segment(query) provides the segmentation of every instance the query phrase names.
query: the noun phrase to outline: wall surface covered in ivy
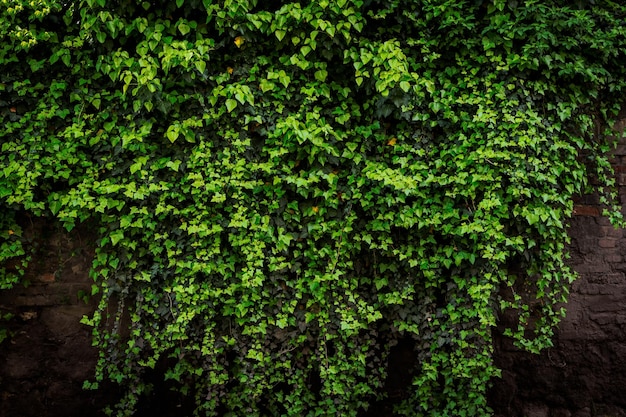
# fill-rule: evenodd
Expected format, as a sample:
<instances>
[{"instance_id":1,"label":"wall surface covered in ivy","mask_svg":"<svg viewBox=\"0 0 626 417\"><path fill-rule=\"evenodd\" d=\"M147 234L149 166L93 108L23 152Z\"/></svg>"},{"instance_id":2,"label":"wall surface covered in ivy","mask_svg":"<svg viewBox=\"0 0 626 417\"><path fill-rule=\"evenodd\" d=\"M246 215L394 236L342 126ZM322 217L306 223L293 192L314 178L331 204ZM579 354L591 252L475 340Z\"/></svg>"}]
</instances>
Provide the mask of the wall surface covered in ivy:
<instances>
[{"instance_id":1,"label":"wall surface covered in ivy","mask_svg":"<svg viewBox=\"0 0 626 417\"><path fill-rule=\"evenodd\" d=\"M356 416L390 398L387 385L391 354L407 348L413 359L405 373L411 384L394 394L394 414L412 416L489 416L486 394L491 380L502 372L493 361L495 326L518 347L533 353L550 346L575 274L566 262L574 197L596 191L600 209L617 227L624 224L608 154L614 143L613 127L626 86L626 6L613 1L395 0L351 0L295 2L184 0L0 0L0 291L21 286L38 249L21 217L37 219L66 228L90 227L95 236L89 296L100 301L94 313L83 318L99 351L94 375L83 386L96 392L112 385L121 395L108 411L117 417L133 416L162 379L179 395L191 399L191 412L199 416Z\"/></svg>"}]
</instances>

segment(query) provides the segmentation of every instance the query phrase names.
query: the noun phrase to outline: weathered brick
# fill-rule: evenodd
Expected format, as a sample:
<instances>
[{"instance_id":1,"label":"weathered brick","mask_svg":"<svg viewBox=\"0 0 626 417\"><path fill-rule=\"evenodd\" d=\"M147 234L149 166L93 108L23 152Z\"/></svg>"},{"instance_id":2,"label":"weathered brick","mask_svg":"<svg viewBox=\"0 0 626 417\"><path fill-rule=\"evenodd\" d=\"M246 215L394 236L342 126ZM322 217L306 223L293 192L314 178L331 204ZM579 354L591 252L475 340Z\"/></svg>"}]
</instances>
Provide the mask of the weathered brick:
<instances>
[{"instance_id":1,"label":"weathered brick","mask_svg":"<svg viewBox=\"0 0 626 417\"><path fill-rule=\"evenodd\" d=\"M612 227L614 226L601 226L601 231L603 236L608 237L617 238L621 238L624 236L623 229Z\"/></svg>"},{"instance_id":2,"label":"weathered brick","mask_svg":"<svg viewBox=\"0 0 626 417\"><path fill-rule=\"evenodd\" d=\"M594 218L594 222L595 221L597 225L602 226L613 226L608 218L603 216L599 216L599 217ZM601 213L603 211L599 209Z\"/></svg>"},{"instance_id":3,"label":"weathered brick","mask_svg":"<svg viewBox=\"0 0 626 417\"><path fill-rule=\"evenodd\" d=\"M606 237L608 238L602 238L598 240L598 245L602 248L612 248L617 246L618 239L614 238L610 238Z\"/></svg>"},{"instance_id":4,"label":"weathered brick","mask_svg":"<svg viewBox=\"0 0 626 417\"><path fill-rule=\"evenodd\" d=\"M623 259L624 258L620 255L609 255L604 257L605 262L610 263L621 263Z\"/></svg>"},{"instance_id":5,"label":"weathered brick","mask_svg":"<svg viewBox=\"0 0 626 417\"><path fill-rule=\"evenodd\" d=\"M601 274L591 274L586 277L586 282L594 284L599 284L607 286L622 285L626 284L626 278L624 273L616 272L617 273Z\"/></svg>"},{"instance_id":6,"label":"weathered brick","mask_svg":"<svg viewBox=\"0 0 626 417\"><path fill-rule=\"evenodd\" d=\"M559 341L577 341L586 342L590 340L602 340L606 339L606 335L602 330L601 326L590 320L587 315L585 318L577 320L576 323L567 324L563 323L559 326L558 337Z\"/></svg>"},{"instance_id":7,"label":"weathered brick","mask_svg":"<svg viewBox=\"0 0 626 417\"><path fill-rule=\"evenodd\" d=\"M605 312L617 312L622 311L624 302L625 302L624 298L616 295L594 295L588 297L586 301L590 313Z\"/></svg>"},{"instance_id":8,"label":"weathered brick","mask_svg":"<svg viewBox=\"0 0 626 417\"><path fill-rule=\"evenodd\" d=\"M621 290L621 286L616 285L598 284L590 283L586 283L581 285L577 291L581 294L588 295L607 295L611 296L614 295L619 294Z\"/></svg>"},{"instance_id":9,"label":"weathered brick","mask_svg":"<svg viewBox=\"0 0 626 417\"><path fill-rule=\"evenodd\" d=\"M608 273L613 272L613 269L608 263L595 261L596 262L588 261L586 263L576 266L575 270L581 275L586 274Z\"/></svg>"},{"instance_id":10,"label":"weathered brick","mask_svg":"<svg viewBox=\"0 0 626 417\"><path fill-rule=\"evenodd\" d=\"M530 417L549 417L550 413L549 409L546 405L542 404L527 404L524 406L523 413L524 415Z\"/></svg>"},{"instance_id":11,"label":"weathered brick","mask_svg":"<svg viewBox=\"0 0 626 417\"><path fill-rule=\"evenodd\" d=\"M619 271L626 272L626 263L615 263L611 265L614 271Z\"/></svg>"},{"instance_id":12,"label":"weathered brick","mask_svg":"<svg viewBox=\"0 0 626 417\"><path fill-rule=\"evenodd\" d=\"M40 274L36 279L37 281L45 283L51 283L55 282L55 274L54 272L50 272L48 273Z\"/></svg>"},{"instance_id":13,"label":"weathered brick","mask_svg":"<svg viewBox=\"0 0 626 417\"><path fill-rule=\"evenodd\" d=\"M576 291L581 294L590 295L598 295L599 293L599 288L600 286L596 284L584 283L582 283L577 286Z\"/></svg>"},{"instance_id":14,"label":"weathered brick","mask_svg":"<svg viewBox=\"0 0 626 417\"><path fill-rule=\"evenodd\" d=\"M595 254L598 250L598 245L597 243L598 239L592 238L581 238L575 240L574 245L579 252L584 255L591 254ZM587 260L584 261L587 262Z\"/></svg>"},{"instance_id":15,"label":"weathered brick","mask_svg":"<svg viewBox=\"0 0 626 417\"><path fill-rule=\"evenodd\" d=\"M570 233L574 239L586 238L595 237L600 237L604 236L603 230L598 225L594 218L586 217L579 217L572 220L572 226L570 229Z\"/></svg>"},{"instance_id":16,"label":"weathered brick","mask_svg":"<svg viewBox=\"0 0 626 417\"><path fill-rule=\"evenodd\" d=\"M589 216L596 217L601 215L599 208L595 206L583 205L575 205L574 207L573 214L576 216Z\"/></svg>"}]
</instances>

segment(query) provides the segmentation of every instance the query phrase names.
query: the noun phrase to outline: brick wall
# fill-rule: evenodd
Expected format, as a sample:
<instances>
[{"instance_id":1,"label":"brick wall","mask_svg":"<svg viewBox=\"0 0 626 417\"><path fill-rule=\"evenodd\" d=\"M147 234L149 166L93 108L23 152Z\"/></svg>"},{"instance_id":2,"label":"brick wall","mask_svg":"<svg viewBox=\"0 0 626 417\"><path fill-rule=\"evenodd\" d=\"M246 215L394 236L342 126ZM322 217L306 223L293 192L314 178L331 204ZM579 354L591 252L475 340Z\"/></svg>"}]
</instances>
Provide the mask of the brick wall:
<instances>
[{"instance_id":1,"label":"brick wall","mask_svg":"<svg viewBox=\"0 0 626 417\"><path fill-rule=\"evenodd\" d=\"M559 327L554 347L538 355L522 353L512 347L506 340L499 338L496 347L496 362L503 370L503 379L496 381L491 393L491 402L499 417L609 417L626 416L626 285L626 231L614 228L602 215L596 196L585 196L576 201L574 217L571 222L570 264L580 275L571 288L570 299L566 306L567 314ZM616 172L622 204L626 204L626 140L616 149L612 163ZM624 121L618 127L624 129Z\"/></svg>"},{"instance_id":2,"label":"brick wall","mask_svg":"<svg viewBox=\"0 0 626 417\"><path fill-rule=\"evenodd\" d=\"M24 219L25 232L35 248L35 253L27 272L28 288L18 287L12 290L0 292L0 311L4 313L11 312L15 317L8 323L4 323L13 335L0 345L0 417L60 416L71 417L99 417L97 410L102 407L105 395L82 390L83 381L93 377L98 352L91 345L91 329L79 323L81 317L93 313L95 300L84 301L78 297L80 291L86 294L91 294L91 280L88 273L94 253L86 243L92 243L92 237L84 230L76 230L69 234L58 228L39 221L32 222L28 219Z\"/></svg>"}]
</instances>

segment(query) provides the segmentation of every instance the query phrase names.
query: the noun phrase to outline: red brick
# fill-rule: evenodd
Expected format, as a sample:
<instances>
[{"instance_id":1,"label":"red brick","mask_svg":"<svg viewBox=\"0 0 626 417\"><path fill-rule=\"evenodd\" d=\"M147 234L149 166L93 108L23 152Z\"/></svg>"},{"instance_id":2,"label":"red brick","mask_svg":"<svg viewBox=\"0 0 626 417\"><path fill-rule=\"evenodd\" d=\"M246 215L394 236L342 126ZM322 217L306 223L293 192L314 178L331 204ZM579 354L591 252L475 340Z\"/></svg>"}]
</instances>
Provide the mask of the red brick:
<instances>
[{"instance_id":1,"label":"red brick","mask_svg":"<svg viewBox=\"0 0 626 417\"><path fill-rule=\"evenodd\" d=\"M600 211L598 207L585 205L575 205L574 207L573 214L576 216L588 216L599 217L600 215Z\"/></svg>"},{"instance_id":2,"label":"red brick","mask_svg":"<svg viewBox=\"0 0 626 417\"><path fill-rule=\"evenodd\" d=\"M42 274L38 277L38 281L47 283L51 283L55 282L55 274L53 273L44 273L46 274Z\"/></svg>"}]
</instances>

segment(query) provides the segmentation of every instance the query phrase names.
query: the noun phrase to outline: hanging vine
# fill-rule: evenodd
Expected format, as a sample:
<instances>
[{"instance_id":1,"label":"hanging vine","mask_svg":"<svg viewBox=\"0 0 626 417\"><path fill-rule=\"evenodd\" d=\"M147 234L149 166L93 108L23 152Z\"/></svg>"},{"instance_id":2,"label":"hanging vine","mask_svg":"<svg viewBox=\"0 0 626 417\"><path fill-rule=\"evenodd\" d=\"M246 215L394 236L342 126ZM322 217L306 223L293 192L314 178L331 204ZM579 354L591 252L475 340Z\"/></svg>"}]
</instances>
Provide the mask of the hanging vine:
<instances>
[{"instance_id":1,"label":"hanging vine","mask_svg":"<svg viewBox=\"0 0 626 417\"><path fill-rule=\"evenodd\" d=\"M127 393L110 411L117 416L131 416L140 397L151 388L143 375L161 362L169 365L164 377L196 401L196 415L302 416L333 415L354 416L384 396L388 349L399 340L412 340L416 359L409 393L395 404L397 416L488 416L485 392L498 370L492 362L492 332L500 313L516 318L506 334L532 352L548 346L574 275L565 262L573 197L589 190L589 176L597 176L602 200L615 224L621 225L607 153L625 83L626 7L607 0L589 2L491 1L320 0L311 2L215 1L0 0L0 260L28 260L14 215L19 211L58 220L68 229L90 218L100 229L92 272L100 302L97 312L83 321L93 327L100 358L90 389L107 380L118 383ZM0 269L0 290L16 284L20 277Z\"/></svg>"}]
</instances>

